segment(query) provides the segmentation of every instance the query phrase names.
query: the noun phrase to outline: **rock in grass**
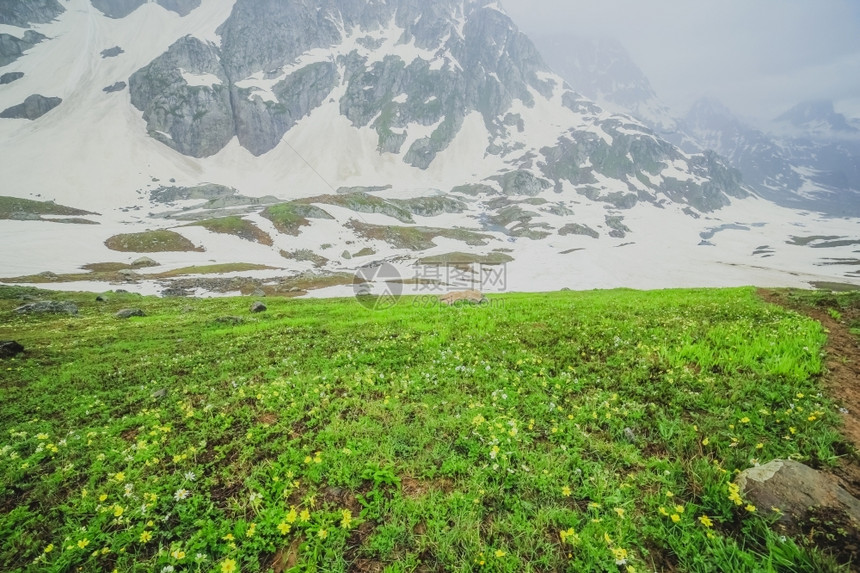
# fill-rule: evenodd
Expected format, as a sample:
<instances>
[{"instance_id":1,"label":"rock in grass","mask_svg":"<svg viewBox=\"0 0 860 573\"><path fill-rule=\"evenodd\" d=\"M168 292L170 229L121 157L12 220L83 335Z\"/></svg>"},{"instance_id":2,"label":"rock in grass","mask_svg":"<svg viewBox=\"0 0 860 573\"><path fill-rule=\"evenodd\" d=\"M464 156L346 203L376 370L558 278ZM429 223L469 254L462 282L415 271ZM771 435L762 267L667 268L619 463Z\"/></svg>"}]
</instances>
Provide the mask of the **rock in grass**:
<instances>
[{"instance_id":1,"label":"rock in grass","mask_svg":"<svg viewBox=\"0 0 860 573\"><path fill-rule=\"evenodd\" d=\"M226 325L235 326L243 323L245 321L241 317L231 316L224 316L226 317L221 317L215 320L216 323Z\"/></svg>"},{"instance_id":2,"label":"rock in grass","mask_svg":"<svg viewBox=\"0 0 860 573\"><path fill-rule=\"evenodd\" d=\"M47 301L41 301L24 305L15 309L15 312L22 314L63 314L76 315L78 312L78 306L69 302Z\"/></svg>"},{"instance_id":3,"label":"rock in grass","mask_svg":"<svg viewBox=\"0 0 860 573\"><path fill-rule=\"evenodd\" d=\"M108 298L106 296L102 295L98 295L95 300L97 301L95 302L101 302L103 303L108 302Z\"/></svg>"},{"instance_id":4,"label":"rock in grass","mask_svg":"<svg viewBox=\"0 0 860 573\"><path fill-rule=\"evenodd\" d=\"M0 341L0 358L12 358L25 351L24 347L15 341Z\"/></svg>"},{"instance_id":5,"label":"rock in grass","mask_svg":"<svg viewBox=\"0 0 860 573\"><path fill-rule=\"evenodd\" d=\"M253 303L250 308L250 312L255 313L261 313L267 311L267 307L264 303L257 301L257 302Z\"/></svg>"},{"instance_id":6,"label":"rock in grass","mask_svg":"<svg viewBox=\"0 0 860 573\"><path fill-rule=\"evenodd\" d=\"M462 303L478 305L487 303L488 300L481 292L473 290L466 290L468 291L451 292L440 297L440 302L449 306L452 306L458 303Z\"/></svg>"},{"instance_id":7,"label":"rock in grass","mask_svg":"<svg viewBox=\"0 0 860 573\"><path fill-rule=\"evenodd\" d=\"M149 257L141 257L132 262L131 266L135 268L142 268L155 267L159 266L159 263Z\"/></svg>"},{"instance_id":8,"label":"rock in grass","mask_svg":"<svg viewBox=\"0 0 860 573\"><path fill-rule=\"evenodd\" d=\"M144 317L147 315L140 309L122 309L115 314L116 318L123 319L128 319L134 317Z\"/></svg>"},{"instance_id":9,"label":"rock in grass","mask_svg":"<svg viewBox=\"0 0 860 573\"><path fill-rule=\"evenodd\" d=\"M812 510L824 509L843 513L856 523L860 524L860 501L843 489L834 477L815 470L795 461L775 460L767 464L751 468L741 473L736 479L736 483L745 498L764 513L770 513L774 507L780 510L779 520L787 525L791 525L806 518Z\"/></svg>"},{"instance_id":10,"label":"rock in grass","mask_svg":"<svg viewBox=\"0 0 860 573\"><path fill-rule=\"evenodd\" d=\"M151 397L156 400L162 399L162 398L166 397L168 392L167 389L162 388L152 393Z\"/></svg>"}]
</instances>

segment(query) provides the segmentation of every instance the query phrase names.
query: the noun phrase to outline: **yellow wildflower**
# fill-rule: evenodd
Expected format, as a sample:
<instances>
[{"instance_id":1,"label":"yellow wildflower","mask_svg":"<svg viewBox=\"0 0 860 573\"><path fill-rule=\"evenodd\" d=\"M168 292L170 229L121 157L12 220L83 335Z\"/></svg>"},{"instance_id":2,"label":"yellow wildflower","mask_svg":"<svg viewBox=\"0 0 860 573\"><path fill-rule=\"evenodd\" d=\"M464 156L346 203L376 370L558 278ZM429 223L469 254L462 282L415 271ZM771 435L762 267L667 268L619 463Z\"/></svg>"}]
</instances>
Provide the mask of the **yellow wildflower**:
<instances>
[{"instance_id":1,"label":"yellow wildflower","mask_svg":"<svg viewBox=\"0 0 860 573\"><path fill-rule=\"evenodd\" d=\"M89 544L91 542L87 539L82 539L77 542L77 546L81 549L82 549L86 548Z\"/></svg>"},{"instance_id":2,"label":"yellow wildflower","mask_svg":"<svg viewBox=\"0 0 860 573\"><path fill-rule=\"evenodd\" d=\"M325 539L328 537L328 533L326 529L320 529L318 533L319 538L321 539Z\"/></svg>"},{"instance_id":3,"label":"yellow wildflower","mask_svg":"<svg viewBox=\"0 0 860 573\"><path fill-rule=\"evenodd\" d=\"M495 557L498 558L504 557L506 554L507 553L501 550L496 550L495 553Z\"/></svg>"},{"instance_id":4,"label":"yellow wildflower","mask_svg":"<svg viewBox=\"0 0 860 573\"><path fill-rule=\"evenodd\" d=\"M114 507L114 517L118 518L122 516L124 512L124 508L122 506L116 505Z\"/></svg>"},{"instance_id":5,"label":"yellow wildflower","mask_svg":"<svg viewBox=\"0 0 860 573\"><path fill-rule=\"evenodd\" d=\"M681 522L680 521L681 517L677 514L672 514L671 516L671 520L675 523Z\"/></svg>"},{"instance_id":6,"label":"yellow wildflower","mask_svg":"<svg viewBox=\"0 0 860 573\"><path fill-rule=\"evenodd\" d=\"M677 504L674 508L676 513L681 514L683 514L685 510L684 506L678 505Z\"/></svg>"},{"instance_id":7,"label":"yellow wildflower","mask_svg":"<svg viewBox=\"0 0 860 573\"><path fill-rule=\"evenodd\" d=\"M625 510L622 508L614 508L614 510L620 518L623 518L625 513Z\"/></svg>"},{"instance_id":8,"label":"yellow wildflower","mask_svg":"<svg viewBox=\"0 0 860 573\"><path fill-rule=\"evenodd\" d=\"M46 554L51 552L54 550L54 546L53 544L49 544L45 547L44 552Z\"/></svg>"},{"instance_id":9,"label":"yellow wildflower","mask_svg":"<svg viewBox=\"0 0 860 573\"><path fill-rule=\"evenodd\" d=\"M351 524L352 518L351 511L347 509L342 511L342 515L341 526L344 529L349 529Z\"/></svg>"},{"instance_id":10,"label":"yellow wildflower","mask_svg":"<svg viewBox=\"0 0 860 573\"><path fill-rule=\"evenodd\" d=\"M231 559L226 559L221 565L221 573L235 573L237 570L237 565L235 560Z\"/></svg>"},{"instance_id":11,"label":"yellow wildflower","mask_svg":"<svg viewBox=\"0 0 860 573\"><path fill-rule=\"evenodd\" d=\"M291 507L291 508L286 517L286 522L291 524L295 522L297 519L297 514L294 507Z\"/></svg>"},{"instance_id":12,"label":"yellow wildflower","mask_svg":"<svg viewBox=\"0 0 860 573\"><path fill-rule=\"evenodd\" d=\"M566 497L570 497L572 493L571 488L568 486L564 486L562 489L562 495Z\"/></svg>"},{"instance_id":13,"label":"yellow wildflower","mask_svg":"<svg viewBox=\"0 0 860 573\"><path fill-rule=\"evenodd\" d=\"M285 535L289 533L291 529L290 525L284 522L281 522L277 527L278 531L283 535Z\"/></svg>"},{"instance_id":14,"label":"yellow wildflower","mask_svg":"<svg viewBox=\"0 0 860 573\"><path fill-rule=\"evenodd\" d=\"M755 506L751 504L747 504L745 508L747 512L748 512L752 513L756 511L756 507Z\"/></svg>"},{"instance_id":15,"label":"yellow wildflower","mask_svg":"<svg viewBox=\"0 0 860 573\"><path fill-rule=\"evenodd\" d=\"M709 528L713 526L713 522L712 521L707 515L704 515L700 517L699 516L699 520L705 527Z\"/></svg>"},{"instance_id":16,"label":"yellow wildflower","mask_svg":"<svg viewBox=\"0 0 860 573\"><path fill-rule=\"evenodd\" d=\"M151 532L147 531L143 531L140 536L140 541L141 543L145 543L149 542L152 538L152 536Z\"/></svg>"}]
</instances>

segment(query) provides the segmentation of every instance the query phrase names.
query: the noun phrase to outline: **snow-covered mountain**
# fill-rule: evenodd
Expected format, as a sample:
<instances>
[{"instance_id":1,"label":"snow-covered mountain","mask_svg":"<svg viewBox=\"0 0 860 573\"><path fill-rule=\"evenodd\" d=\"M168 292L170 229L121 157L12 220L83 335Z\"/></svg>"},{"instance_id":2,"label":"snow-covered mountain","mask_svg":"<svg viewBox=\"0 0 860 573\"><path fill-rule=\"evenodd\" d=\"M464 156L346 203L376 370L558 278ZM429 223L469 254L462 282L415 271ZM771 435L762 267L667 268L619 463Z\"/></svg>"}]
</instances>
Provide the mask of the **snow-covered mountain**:
<instances>
[{"instance_id":1,"label":"snow-covered mountain","mask_svg":"<svg viewBox=\"0 0 860 573\"><path fill-rule=\"evenodd\" d=\"M732 165L743 173L745 182L751 186L762 196L783 205L815 210L835 215L860 216L860 132L842 115L835 112L831 102L813 102L800 104L777 118L767 133L740 120L718 102L702 100L694 105L684 120L687 132L705 148L714 150L728 158Z\"/></svg>"},{"instance_id":2,"label":"snow-covered mountain","mask_svg":"<svg viewBox=\"0 0 860 573\"><path fill-rule=\"evenodd\" d=\"M479 261L509 261L524 289L558 286L668 286L693 282L738 284L744 262L760 241L751 223L776 226L784 243L786 221L807 224L790 211L768 211L770 204L749 196L738 172L716 153L687 154L652 130L655 116L643 121L610 112L570 87L546 64L534 44L518 30L497 1L325 0L311 3L304 0L27 0L0 4L0 156L5 196L46 199L99 214L87 219L100 225L57 226L56 217L24 211L19 201L0 224L0 235L12 236L34 255L0 261L10 275L46 270L67 272L82 265L133 257L141 248L114 235L168 227L197 246L196 252L159 251L158 262L174 267L211 261L256 263L274 267L273 273L347 273L368 262L386 260L403 265L462 257ZM738 228L748 231L738 250L702 250ZM638 77L642 93L656 102L649 84ZM755 222L736 218L738 214L763 213ZM778 267L771 276L795 276ZM799 259L785 256L789 268ZM666 251L681 257L666 261Z\"/></svg>"}]
</instances>

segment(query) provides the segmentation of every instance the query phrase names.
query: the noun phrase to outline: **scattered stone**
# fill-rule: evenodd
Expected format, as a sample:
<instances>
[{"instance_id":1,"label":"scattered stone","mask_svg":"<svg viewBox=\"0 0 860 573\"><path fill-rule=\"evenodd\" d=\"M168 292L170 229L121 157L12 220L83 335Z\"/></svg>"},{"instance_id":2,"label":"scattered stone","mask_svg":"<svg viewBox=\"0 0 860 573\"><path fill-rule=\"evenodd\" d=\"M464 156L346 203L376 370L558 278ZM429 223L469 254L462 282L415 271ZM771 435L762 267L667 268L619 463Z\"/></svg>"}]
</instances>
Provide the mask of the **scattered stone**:
<instances>
[{"instance_id":1,"label":"scattered stone","mask_svg":"<svg viewBox=\"0 0 860 573\"><path fill-rule=\"evenodd\" d=\"M260 288L258 286L251 294L252 297L256 297L258 298L262 297L266 297L266 293Z\"/></svg>"},{"instance_id":2,"label":"scattered stone","mask_svg":"<svg viewBox=\"0 0 860 573\"><path fill-rule=\"evenodd\" d=\"M124 269L117 272L117 274L124 278L128 280L134 280L140 278L140 275L134 271L129 269Z\"/></svg>"},{"instance_id":3,"label":"scattered stone","mask_svg":"<svg viewBox=\"0 0 860 573\"><path fill-rule=\"evenodd\" d=\"M452 306L461 302L477 305L488 303L488 300L481 292L473 290L463 291L453 292L440 296L439 301L447 305Z\"/></svg>"},{"instance_id":4,"label":"scattered stone","mask_svg":"<svg viewBox=\"0 0 860 573\"><path fill-rule=\"evenodd\" d=\"M841 512L856 523L860 524L860 501L843 489L834 477L818 471L798 462L783 460L775 460L767 464L751 468L743 472L737 477L736 482L743 496L764 513L773 513L772 508L779 508L779 521L786 525L793 525L802 520L814 509L824 508Z\"/></svg>"},{"instance_id":5,"label":"scattered stone","mask_svg":"<svg viewBox=\"0 0 860 573\"><path fill-rule=\"evenodd\" d=\"M21 119L36 120L58 106L62 103L62 99L58 97L46 97L38 94L34 94L26 98L22 104L8 108L0 113L0 118L13 119Z\"/></svg>"},{"instance_id":6,"label":"scattered stone","mask_svg":"<svg viewBox=\"0 0 860 573\"><path fill-rule=\"evenodd\" d=\"M635 433L631 428L627 427L623 429L623 431L626 440L631 443L636 443L637 441L637 437Z\"/></svg>"},{"instance_id":7,"label":"scattered stone","mask_svg":"<svg viewBox=\"0 0 860 573\"><path fill-rule=\"evenodd\" d=\"M97 301L95 302L100 302L104 303L108 302L108 300L106 296L102 295L98 295L95 300Z\"/></svg>"},{"instance_id":8,"label":"scattered stone","mask_svg":"<svg viewBox=\"0 0 860 573\"><path fill-rule=\"evenodd\" d=\"M227 325L234 326L244 323L244 319L240 317L232 316L224 316L226 317L221 317L215 320L216 323L221 324Z\"/></svg>"},{"instance_id":9,"label":"scattered stone","mask_svg":"<svg viewBox=\"0 0 860 573\"><path fill-rule=\"evenodd\" d=\"M288 292L291 293L299 293L303 290L297 287L291 287Z\"/></svg>"},{"instance_id":10,"label":"scattered stone","mask_svg":"<svg viewBox=\"0 0 860 573\"><path fill-rule=\"evenodd\" d=\"M116 289L114 292L117 294L130 294L129 291L122 289Z\"/></svg>"},{"instance_id":11,"label":"scattered stone","mask_svg":"<svg viewBox=\"0 0 860 573\"><path fill-rule=\"evenodd\" d=\"M63 314L76 315L78 312L78 308L75 304L68 302L46 301L42 301L24 305L14 310L20 314Z\"/></svg>"},{"instance_id":12,"label":"scattered stone","mask_svg":"<svg viewBox=\"0 0 860 573\"><path fill-rule=\"evenodd\" d=\"M347 250L342 253L342 258L346 260L350 260L353 258L352 257L351 253Z\"/></svg>"},{"instance_id":13,"label":"scattered stone","mask_svg":"<svg viewBox=\"0 0 860 573\"><path fill-rule=\"evenodd\" d=\"M110 93L114 93L123 91L127 86L126 82L121 81L113 84L104 88L103 87L103 92L110 94Z\"/></svg>"},{"instance_id":14,"label":"scattered stone","mask_svg":"<svg viewBox=\"0 0 860 573\"><path fill-rule=\"evenodd\" d=\"M191 296L193 294L191 292L185 289L178 287L169 287L161 291L161 296L165 298L182 298Z\"/></svg>"},{"instance_id":15,"label":"scattered stone","mask_svg":"<svg viewBox=\"0 0 860 573\"><path fill-rule=\"evenodd\" d=\"M167 389L162 388L152 393L151 397L156 400L158 400L166 397L168 392Z\"/></svg>"},{"instance_id":16,"label":"scattered stone","mask_svg":"<svg viewBox=\"0 0 860 573\"><path fill-rule=\"evenodd\" d=\"M102 58L106 59L109 58L113 58L125 53L123 49L118 46L116 46L102 51L101 54Z\"/></svg>"},{"instance_id":17,"label":"scattered stone","mask_svg":"<svg viewBox=\"0 0 860 573\"><path fill-rule=\"evenodd\" d=\"M561 292L572 292L572 289L568 287L566 287L561 289Z\"/></svg>"},{"instance_id":18,"label":"scattered stone","mask_svg":"<svg viewBox=\"0 0 860 573\"><path fill-rule=\"evenodd\" d=\"M0 358L11 358L25 351L24 347L15 341L0 341Z\"/></svg>"},{"instance_id":19,"label":"scattered stone","mask_svg":"<svg viewBox=\"0 0 860 573\"><path fill-rule=\"evenodd\" d=\"M122 309L115 314L116 318L123 319L128 319L134 317L146 317L145 313L140 309Z\"/></svg>"},{"instance_id":20,"label":"scattered stone","mask_svg":"<svg viewBox=\"0 0 860 573\"><path fill-rule=\"evenodd\" d=\"M261 313L267 311L267 306L263 303L258 301L253 304L252 304L250 308L250 312L255 313Z\"/></svg>"}]
</instances>

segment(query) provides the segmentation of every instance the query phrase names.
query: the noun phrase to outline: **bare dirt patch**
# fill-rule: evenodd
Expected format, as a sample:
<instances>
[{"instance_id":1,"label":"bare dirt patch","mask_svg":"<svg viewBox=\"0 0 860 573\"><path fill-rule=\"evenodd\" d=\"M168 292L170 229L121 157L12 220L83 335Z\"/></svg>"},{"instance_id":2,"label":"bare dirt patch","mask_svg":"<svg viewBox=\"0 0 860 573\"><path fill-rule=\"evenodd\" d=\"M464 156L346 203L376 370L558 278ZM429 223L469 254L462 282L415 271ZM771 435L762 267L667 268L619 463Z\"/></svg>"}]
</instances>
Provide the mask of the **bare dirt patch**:
<instances>
[{"instance_id":1,"label":"bare dirt patch","mask_svg":"<svg viewBox=\"0 0 860 573\"><path fill-rule=\"evenodd\" d=\"M860 320L860 308L838 308L843 320L837 321L828 311L829 306L827 298L822 298L816 306L811 305L793 295L791 291L760 290L759 295L766 301L809 316L822 324L828 333L825 385L831 396L842 409L841 414L844 424L842 432L846 439L860 452L860 337L853 335L845 324ZM860 472L860 468L854 473L855 479Z\"/></svg>"}]
</instances>

